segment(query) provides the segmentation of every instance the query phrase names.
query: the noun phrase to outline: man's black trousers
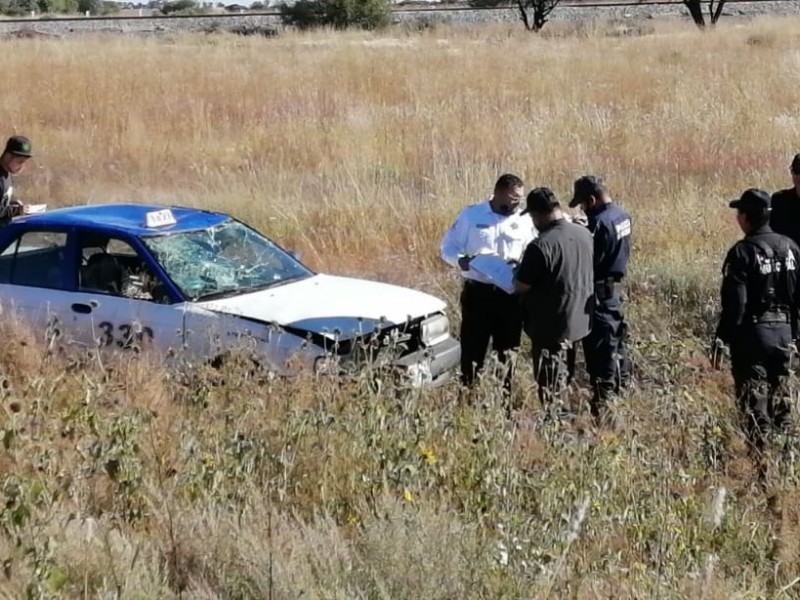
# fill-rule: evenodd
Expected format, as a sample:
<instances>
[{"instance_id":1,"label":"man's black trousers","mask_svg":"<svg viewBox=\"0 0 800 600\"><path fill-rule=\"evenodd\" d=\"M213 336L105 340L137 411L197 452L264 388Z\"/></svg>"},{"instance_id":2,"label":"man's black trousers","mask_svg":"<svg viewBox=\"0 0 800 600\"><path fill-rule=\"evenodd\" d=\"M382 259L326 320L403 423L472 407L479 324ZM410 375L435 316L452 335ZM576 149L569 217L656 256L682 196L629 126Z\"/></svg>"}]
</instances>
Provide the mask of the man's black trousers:
<instances>
[{"instance_id":1,"label":"man's black trousers","mask_svg":"<svg viewBox=\"0 0 800 600\"><path fill-rule=\"evenodd\" d=\"M461 295L461 304L462 316L460 334L462 383L471 386L483 367L490 340L492 344L492 350L497 352L500 362L505 364L507 360L507 351L518 348L521 340L522 324L522 311L518 296L508 294L495 286L467 280L464 285ZM510 392L512 369L508 367L504 379L504 389Z\"/></svg>"},{"instance_id":2,"label":"man's black trousers","mask_svg":"<svg viewBox=\"0 0 800 600\"><path fill-rule=\"evenodd\" d=\"M792 342L791 326L787 323L764 323L742 327L736 339L731 342L731 365L738 405L744 419L745 432L752 443L759 447L763 444L765 435L769 430L783 427L788 419L791 406L788 385L791 356L789 346Z\"/></svg>"},{"instance_id":3,"label":"man's black trousers","mask_svg":"<svg viewBox=\"0 0 800 600\"><path fill-rule=\"evenodd\" d=\"M594 393L592 403L593 413L603 406L612 394L618 394L626 384L630 376L630 365L626 348L627 326L624 318L623 301L620 293L615 293L605 298L597 297L593 314L591 332L583 340L584 357Z\"/></svg>"},{"instance_id":4,"label":"man's black trousers","mask_svg":"<svg viewBox=\"0 0 800 600\"><path fill-rule=\"evenodd\" d=\"M538 395L543 408L547 410L552 409L558 410L566 405L566 395L570 384L574 376L576 360L576 344L567 342L540 345L533 335L531 336L533 365L534 374L538 385Z\"/></svg>"}]
</instances>

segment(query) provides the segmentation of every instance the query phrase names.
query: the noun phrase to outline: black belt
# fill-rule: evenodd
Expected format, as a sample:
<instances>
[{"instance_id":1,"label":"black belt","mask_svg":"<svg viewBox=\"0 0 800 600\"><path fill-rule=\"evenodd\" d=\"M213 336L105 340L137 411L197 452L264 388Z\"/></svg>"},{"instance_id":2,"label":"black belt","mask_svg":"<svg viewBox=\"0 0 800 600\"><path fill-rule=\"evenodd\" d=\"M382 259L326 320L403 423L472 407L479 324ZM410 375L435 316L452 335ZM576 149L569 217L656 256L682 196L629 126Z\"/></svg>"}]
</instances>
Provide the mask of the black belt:
<instances>
[{"instance_id":1,"label":"black belt","mask_svg":"<svg viewBox=\"0 0 800 600\"><path fill-rule=\"evenodd\" d=\"M622 280L611 277L600 280L596 280L594 286L595 294L599 300L604 300L609 299L618 295L623 291L623 285Z\"/></svg>"},{"instance_id":2,"label":"black belt","mask_svg":"<svg viewBox=\"0 0 800 600\"><path fill-rule=\"evenodd\" d=\"M752 315L751 319L754 324L785 323L789 324L790 318L788 312L778 311L767 311L759 315Z\"/></svg>"}]
</instances>

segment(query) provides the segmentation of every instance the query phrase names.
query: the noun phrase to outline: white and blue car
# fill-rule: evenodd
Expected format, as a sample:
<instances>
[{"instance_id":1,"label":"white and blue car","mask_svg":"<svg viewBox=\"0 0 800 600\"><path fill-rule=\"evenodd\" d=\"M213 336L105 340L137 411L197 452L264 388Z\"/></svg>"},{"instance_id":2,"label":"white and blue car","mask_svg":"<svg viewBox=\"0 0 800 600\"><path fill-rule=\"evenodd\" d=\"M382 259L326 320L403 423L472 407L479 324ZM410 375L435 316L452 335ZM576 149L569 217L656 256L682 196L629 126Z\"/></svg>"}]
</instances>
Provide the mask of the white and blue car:
<instances>
[{"instance_id":1,"label":"white and blue car","mask_svg":"<svg viewBox=\"0 0 800 600\"><path fill-rule=\"evenodd\" d=\"M0 302L5 315L12 313L32 327L49 332L67 344L87 347L138 348L146 345L167 358L181 355L200 360L224 356L227 351L245 346L257 355L259 364L277 375L293 375L305 370L332 375L358 372L368 365L393 368L416 386L436 385L447 380L460 361L460 343L451 336L445 301L415 290L377 282L315 273L260 232L223 213L186 208L130 204L74 206L20 217L0 230Z\"/></svg>"}]
</instances>

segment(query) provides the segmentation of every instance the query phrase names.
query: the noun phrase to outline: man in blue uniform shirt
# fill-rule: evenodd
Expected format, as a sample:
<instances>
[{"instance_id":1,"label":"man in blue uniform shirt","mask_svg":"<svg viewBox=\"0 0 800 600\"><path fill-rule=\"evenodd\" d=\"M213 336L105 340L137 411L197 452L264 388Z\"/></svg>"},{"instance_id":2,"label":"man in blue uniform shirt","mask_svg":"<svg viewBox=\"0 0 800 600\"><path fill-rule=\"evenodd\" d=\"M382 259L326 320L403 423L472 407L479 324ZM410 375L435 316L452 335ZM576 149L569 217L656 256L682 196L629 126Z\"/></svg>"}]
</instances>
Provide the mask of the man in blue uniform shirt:
<instances>
[{"instance_id":1,"label":"man in blue uniform shirt","mask_svg":"<svg viewBox=\"0 0 800 600\"><path fill-rule=\"evenodd\" d=\"M599 418L605 411L609 398L620 391L626 385L630 372L626 348L627 325L624 316L621 285L627 274L627 264L629 259L632 222L631 216L612 200L602 179L593 175L580 176L574 183L574 194L569 206L574 208L580 205L587 216L589 228L593 235L595 303L590 334L583 341L584 354L594 393L591 403L592 414Z\"/></svg>"}]
</instances>

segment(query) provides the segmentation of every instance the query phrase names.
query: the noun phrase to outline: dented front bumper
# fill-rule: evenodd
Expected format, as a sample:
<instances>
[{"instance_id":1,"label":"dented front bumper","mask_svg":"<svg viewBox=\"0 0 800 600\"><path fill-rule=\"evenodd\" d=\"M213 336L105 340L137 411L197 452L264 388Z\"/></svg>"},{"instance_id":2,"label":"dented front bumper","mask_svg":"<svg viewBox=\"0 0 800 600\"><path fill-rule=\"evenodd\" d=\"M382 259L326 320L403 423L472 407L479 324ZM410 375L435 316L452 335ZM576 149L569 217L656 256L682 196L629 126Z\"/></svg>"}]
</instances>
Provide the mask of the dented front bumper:
<instances>
[{"instance_id":1,"label":"dented front bumper","mask_svg":"<svg viewBox=\"0 0 800 600\"><path fill-rule=\"evenodd\" d=\"M452 337L449 337L433 346L408 354L393 362L393 366L403 370L409 383L414 387L436 387L443 384L449 380L460 362L460 343Z\"/></svg>"}]
</instances>

